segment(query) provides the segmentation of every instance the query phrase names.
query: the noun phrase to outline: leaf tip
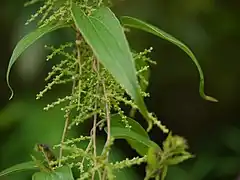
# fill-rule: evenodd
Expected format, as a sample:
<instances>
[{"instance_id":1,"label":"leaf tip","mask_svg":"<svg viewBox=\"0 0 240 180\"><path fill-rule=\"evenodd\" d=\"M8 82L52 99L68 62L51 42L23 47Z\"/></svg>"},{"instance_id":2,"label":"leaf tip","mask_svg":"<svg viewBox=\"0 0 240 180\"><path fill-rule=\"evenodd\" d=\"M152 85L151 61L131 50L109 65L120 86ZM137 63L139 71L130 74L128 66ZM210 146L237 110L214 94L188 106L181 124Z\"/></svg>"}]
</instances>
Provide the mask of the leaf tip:
<instances>
[{"instance_id":1,"label":"leaf tip","mask_svg":"<svg viewBox=\"0 0 240 180\"><path fill-rule=\"evenodd\" d=\"M11 94L9 98L10 101L12 99L14 94L12 88L11 90Z\"/></svg>"},{"instance_id":2,"label":"leaf tip","mask_svg":"<svg viewBox=\"0 0 240 180\"><path fill-rule=\"evenodd\" d=\"M199 92L201 97L204 99L208 101L214 102L218 102L218 100L216 98L209 96L204 93L204 82L202 81L201 80L200 85Z\"/></svg>"},{"instance_id":3,"label":"leaf tip","mask_svg":"<svg viewBox=\"0 0 240 180\"><path fill-rule=\"evenodd\" d=\"M10 90L11 94L9 98L10 101L13 97L14 93L12 88L9 82L9 79L7 77L7 83L8 87Z\"/></svg>"},{"instance_id":4,"label":"leaf tip","mask_svg":"<svg viewBox=\"0 0 240 180\"><path fill-rule=\"evenodd\" d=\"M214 102L218 102L219 101L215 98L210 96L205 95L203 98L208 101Z\"/></svg>"}]
</instances>

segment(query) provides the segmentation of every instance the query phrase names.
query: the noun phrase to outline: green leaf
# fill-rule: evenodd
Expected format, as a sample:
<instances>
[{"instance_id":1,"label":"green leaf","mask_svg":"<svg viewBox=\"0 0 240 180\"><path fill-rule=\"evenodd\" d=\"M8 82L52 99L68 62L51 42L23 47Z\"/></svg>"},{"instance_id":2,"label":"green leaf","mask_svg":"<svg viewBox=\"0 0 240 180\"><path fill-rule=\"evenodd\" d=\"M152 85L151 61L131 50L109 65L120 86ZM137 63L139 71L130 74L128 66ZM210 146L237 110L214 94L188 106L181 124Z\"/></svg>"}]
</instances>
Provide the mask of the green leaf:
<instances>
[{"instance_id":1,"label":"green leaf","mask_svg":"<svg viewBox=\"0 0 240 180\"><path fill-rule=\"evenodd\" d=\"M116 128L114 127L126 129L139 135L140 135L146 139L150 141L151 141L148 135L148 134L142 126L136 121L128 117L127 116L126 120L131 128L132 129L128 129L125 124L120 115L116 114L115 114L111 116L111 128ZM136 150L139 154L143 156L147 154L148 150L148 146L144 145L141 143L135 140L133 140L130 138L125 138L126 140L132 148Z\"/></svg>"},{"instance_id":2,"label":"green leaf","mask_svg":"<svg viewBox=\"0 0 240 180\"><path fill-rule=\"evenodd\" d=\"M132 130L125 127L111 127L111 136L112 136L116 139L124 139L128 141L132 148L136 150L139 154L143 156L147 154L147 152L148 148L153 147L158 147L158 145L154 142L152 141L148 138L137 133L138 132L130 131Z\"/></svg>"},{"instance_id":3,"label":"green leaf","mask_svg":"<svg viewBox=\"0 0 240 180\"><path fill-rule=\"evenodd\" d=\"M127 41L122 27L119 21L111 11L108 7L102 7L96 10L88 17L82 10L82 9L73 3L71 10L73 18L77 28L78 28L84 38L90 46L98 60L103 64L106 69L113 75L117 82L123 86L127 92L135 102L139 109L142 114L148 122L148 129L150 130L152 126L152 121L149 115L141 94L137 78L135 66L133 58Z\"/></svg>"},{"instance_id":4,"label":"green leaf","mask_svg":"<svg viewBox=\"0 0 240 180\"><path fill-rule=\"evenodd\" d=\"M13 65L21 54L31 45L37 40L43 36L44 35L52 31L56 30L60 28L66 27L66 25L64 24L57 24L53 25L47 25L41 28L38 28L34 31L30 33L21 39L17 44L13 52L10 60L9 63L7 71L6 78L7 84L11 91L11 93L10 100L13 96L13 90L10 85L9 78L10 72Z\"/></svg>"},{"instance_id":5,"label":"green leaf","mask_svg":"<svg viewBox=\"0 0 240 180\"><path fill-rule=\"evenodd\" d=\"M180 163L186 160L194 157L193 155L187 152L183 153L185 154L176 155L178 156L171 157L165 161L165 164L170 165L175 165Z\"/></svg>"},{"instance_id":6,"label":"green leaf","mask_svg":"<svg viewBox=\"0 0 240 180\"><path fill-rule=\"evenodd\" d=\"M137 121L131 118L127 117L126 120L131 128L130 130L139 134L149 139L148 133L145 130ZM126 125L124 121L119 114L115 114L111 115L111 127L118 127L127 128L125 127Z\"/></svg>"},{"instance_id":7,"label":"green leaf","mask_svg":"<svg viewBox=\"0 0 240 180\"><path fill-rule=\"evenodd\" d=\"M142 144L143 145L147 146L148 148L150 147L154 147L158 146L157 147L159 146L154 142L147 138L135 132L130 130L130 129L118 127L112 127L111 130L111 136L112 136L117 139L127 139L136 141ZM139 147L135 147L136 149Z\"/></svg>"},{"instance_id":8,"label":"green leaf","mask_svg":"<svg viewBox=\"0 0 240 180\"><path fill-rule=\"evenodd\" d=\"M192 60L196 66L198 70L200 77L200 81L199 92L202 98L213 102L217 102L218 100L212 97L206 95L204 91L204 76L200 65L194 54L192 52L186 45L171 35L156 27L138 19L132 17L124 16L121 19L121 21L123 25L139 29L153 34L174 44L176 45L184 51Z\"/></svg>"},{"instance_id":9,"label":"green leaf","mask_svg":"<svg viewBox=\"0 0 240 180\"><path fill-rule=\"evenodd\" d=\"M37 169L36 163L32 161L28 161L30 162L26 162L15 165L0 172L0 177L6 175L17 172L26 170Z\"/></svg>"},{"instance_id":10,"label":"green leaf","mask_svg":"<svg viewBox=\"0 0 240 180\"><path fill-rule=\"evenodd\" d=\"M71 168L67 166L62 166L64 167L61 167L57 169L53 172L39 172L35 173L32 177L32 180L74 180L72 173Z\"/></svg>"}]
</instances>

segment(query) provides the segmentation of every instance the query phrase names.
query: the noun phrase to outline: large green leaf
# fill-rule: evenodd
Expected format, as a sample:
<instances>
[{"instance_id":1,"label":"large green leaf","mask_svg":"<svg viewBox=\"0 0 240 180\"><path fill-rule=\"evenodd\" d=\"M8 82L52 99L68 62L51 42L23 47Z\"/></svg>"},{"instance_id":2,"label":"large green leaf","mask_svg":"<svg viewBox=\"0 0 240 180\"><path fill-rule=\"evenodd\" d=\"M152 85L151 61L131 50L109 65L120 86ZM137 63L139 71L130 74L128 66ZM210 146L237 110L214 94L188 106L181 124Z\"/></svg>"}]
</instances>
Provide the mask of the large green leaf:
<instances>
[{"instance_id":1,"label":"large green leaf","mask_svg":"<svg viewBox=\"0 0 240 180\"><path fill-rule=\"evenodd\" d=\"M108 7L102 7L96 10L89 16L86 15L81 8L74 4L73 4L71 9L73 18L77 27L88 44L89 44L98 60L103 64L116 79L125 89L128 94L132 97L139 108L140 111L145 118L148 122L149 128L147 129L151 129L152 125L152 121L149 116L148 112L142 97L141 97L139 85L137 79L135 66L133 58L121 24Z\"/></svg>"},{"instance_id":2,"label":"large green leaf","mask_svg":"<svg viewBox=\"0 0 240 180\"><path fill-rule=\"evenodd\" d=\"M9 63L7 71L6 79L8 86L9 87L11 91L11 95L10 100L13 96L13 90L10 85L9 78L10 72L13 65L21 54L31 45L37 40L43 36L44 35L50 32L60 28L66 27L66 25L62 24L56 24L52 25L47 25L41 28L38 28L34 31L30 33L21 39L16 46L13 52L10 60Z\"/></svg>"},{"instance_id":3,"label":"large green leaf","mask_svg":"<svg viewBox=\"0 0 240 180\"><path fill-rule=\"evenodd\" d=\"M126 120L131 128L131 129L126 128L126 125L122 119L120 115L116 114L111 116L111 128L121 128L126 129L130 132L129 133L133 132L137 134L142 136L144 138L150 141L151 141L148 135L148 134L142 126L136 121L130 118L127 118ZM147 154L148 150L148 146L145 145L140 142L136 141L137 140L132 140L132 138L127 138L127 135L125 138L131 147L136 150L139 154L143 156Z\"/></svg>"},{"instance_id":4,"label":"large green leaf","mask_svg":"<svg viewBox=\"0 0 240 180\"><path fill-rule=\"evenodd\" d=\"M39 172L35 173L32 177L32 180L74 180L72 173L71 168L67 166L62 166L64 167L61 167L57 169L53 172Z\"/></svg>"},{"instance_id":5,"label":"large green leaf","mask_svg":"<svg viewBox=\"0 0 240 180\"><path fill-rule=\"evenodd\" d=\"M0 177L6 175L17 172L27 170L37 169L36 163L32 161L28 161L30 162L26 162L15 165L0 172Z\"/></svg>"},{"instance_id":6,"label":"large green leaf","mask_svg":"<svg viewBox=\"0 0 240 180\"><path fill-rule=\"evenodd\" d=\"M124 139L129 143L132 148L136 150L139 154L143 156L147 154L148 150L150 147L155 148L159 148L159 147L155 142L151 141L148 135L148 134L140 124L136 121L130 118L127 118L126 120L131 127L132 128L127 128L125 123L124 122L118 114L116 114L111 116L111 136L112 136L116 139Z\"/></svg>"},{"instance_id":7,"label":"large green leaf","mask_svg":"<svg viewBox=\"0 0 240 180\"><path fill-rule=\"evenodd\" d=\"M111 130L111 136L112 136L117 139L124 139L136 141L147 147L147 148L152 147L158 147L158 145L154 142L147 138L137 133L126 128L116 127L112 127ZM138 147L134 147L134 149L138 149Z\"/></svg>"},{"instance_id":8,"label":"large green leaf","mask_svg":"<svg viewBox=\"0 0 240 180\"><path fill-rule=\"evenodd\" d=\"M135 120L131 118L127 117L126 120L129 126L131 126L131 129L130 130L135 132L147 138L149 138L148 134L142 126ZM114 114L112 115L111 116L111 127L120 127L125 128L126 124L119 114Z\"/></svg>"},{"instance_id":9,"label":"large green leaf","mask_svg":"<svg viewBox=\"0 0 240 180\"><path fill-rule=\"evenodd\" d=\"M186 45L171 35L156 27L138 19L132 17L124 16L121 19L122 24L125 26L127 26L143 30L144 31L151 33L174 44L176 45L184 51L192 60L196 66L198 70L200 77L200 81L199 92L202 98L203 98L210 101L217 102L217 99L214 98L206 95L204 91L204 76L200 65L194 54L192 52Z\"/></svg>"}]
</instances>

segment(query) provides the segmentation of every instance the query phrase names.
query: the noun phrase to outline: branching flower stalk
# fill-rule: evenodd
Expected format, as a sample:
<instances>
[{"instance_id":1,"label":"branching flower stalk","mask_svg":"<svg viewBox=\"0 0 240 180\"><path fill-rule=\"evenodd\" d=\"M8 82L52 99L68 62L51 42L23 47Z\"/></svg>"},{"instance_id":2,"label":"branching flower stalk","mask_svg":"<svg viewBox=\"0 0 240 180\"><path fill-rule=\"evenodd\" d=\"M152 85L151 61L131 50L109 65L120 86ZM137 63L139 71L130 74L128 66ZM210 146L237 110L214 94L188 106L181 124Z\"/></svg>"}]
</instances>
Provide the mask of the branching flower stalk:
<instances>
[{"instance_id":1,"label":"branching flower stalk","mask_svg":"<svg viewBox=\"0 0 240 180\"><path fill-rule=\"evenodd\" d=\"M70 143L66 138L68 129L70 130L73 125L77 125L92 117L93 117L93 127L90 133L91 137L87 148L84 150L85 154L90 154L93 167L88 170L84 169L85 163L89 163L89 159L85 155L83 156L80 164L77 163L73 166L77 165L81 169L80 173L81 179L90 177L94 179L96 170L101 180L108 179L109 174L108 172L111 165L109 164L108 155L112 144L110 124L111 122L110 112L112 108L118 112L127 128L132 128L128 124L126 117L120 107L120 102L137 109L135 104L125 96L125 92L109 73L97 60L94 56L84 40L77 39L76 44L77 58L72 58L63 48L58 52L59 48L52 48L54 56L59 55L66 57L67 54L73 65L71 68L74 73L65 73L67 74L71 74L72 78L72 92L70 96L65 96L71 98L62 98L52 104L46 106L52 108L57 105L69 100L69 104L61 110L66 111L65 122L59 153L59 167L64 161L65 165L72 157L79 157L79 154L70 154L66 157L62 155L63 150L68 150L66 142ZM107 140L100 156L97 155L97 146L96 137L97 127L100 127L105 121L107 125ZM145 57L150 51L146 50L146 52L141 54L136 60L147 58ZM141 75L149 66L139 67L138 74ZM71 112L78 112L81 114L70 120ZM121 169L124 163L125 167L129 167L131 163L126 163L129 161L122 161ZM65 65L58 65L59 72L63 71ZM59 79L57 85L61 82L65 83L63 79ZM146 161L140 161L135 163L138 164ZM70 140L70 142L74 144L74 140ZM135 164L134 158L132 164ZM86 115L82 115L83 111ZM75 63L76 60L79 63ZM64 64L62 61L60 64ZM47 110L50 108L44 108ZM81 150L76 152L82 152Z\"/></svg>"}]
</instances>

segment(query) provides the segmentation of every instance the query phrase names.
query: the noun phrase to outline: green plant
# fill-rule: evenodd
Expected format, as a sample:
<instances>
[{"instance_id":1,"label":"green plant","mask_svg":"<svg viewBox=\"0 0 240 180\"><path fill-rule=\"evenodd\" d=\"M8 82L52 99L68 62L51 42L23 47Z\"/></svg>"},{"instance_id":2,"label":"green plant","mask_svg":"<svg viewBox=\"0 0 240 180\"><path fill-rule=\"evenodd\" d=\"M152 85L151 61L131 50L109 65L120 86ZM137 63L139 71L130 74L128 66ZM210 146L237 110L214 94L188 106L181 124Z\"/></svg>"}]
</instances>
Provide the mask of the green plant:
<instances>
[{"instance_id":1,"label":"green plant","mask_svg":"<svg viewBox=\"0 0 240 180\"><path fill-rule=\"evenodd\" d=\"M194 55L186 45L170 35L154 26L135 18L125 16L118 19L108 7L111 3L105 0L45 0L39 10L28 20L27 24L39 18L37 29L20 40L14 50L10 60L7 75L7 83L13 93L12 89L9 83L9 75L12 66L20 55L33 43L44 35L61 28L69 28L75 35L75 40L62 44L58 47L46 46L51 52L47 57L47 62L58 55L63 59L57 64L53 66L46 79L48 83L44 89L37 95L37 99L41 98L56 85L63 84L71 84L72 88L66 96L60 98L45 107L46 111L60 104L64 104L62 110L65 114L65 124L60 143L54 147L59 149L58 158L48 158L53 156L46 145L40 145L38 149L42 152L45 158L41 161L33 156L32 161L14 166L0 173L0 176L16 171L28 169L41 169L31 177L35 180L49 179L53 180L64 179L74 179L72 170L77 171L75 179L115 179L115 172L125 168L147 162L145 180L152 178L164 180L168 167L193 157L187 150L188 146L184 138L172 134L153 114L148 111L143 99L150 95L145 92L148 84L149 72L149 64L155 64L147 55L153 50L150 48L138 53L131 50L126 39L123 26L137 28L151 33L176 45L188 54L198 69L200 76L200 83L199 92L204 99L216 102L217 100L204 94L204 77L200 66ZM115 162L110 159L111 149L116 139L124 139L141 155L132 159L125 159L119 162ZM88 136L84 135L70 139L67 135L73 126L77 126L91 119L93 125ZM168 134L162 148L150 139L147 132L152 129L155 124L162 131ZM147 131L137 122L133 120L136 110L140 112L148 123ZM97 132L102 130L108 134L104 147L99 146ZM131 118L121 109L120 102L133 109L130 114ZM26 5L38 2L38 0L33 0ZM88 144L84 148L82 144Z\"/></svg>"}]
</instances>

